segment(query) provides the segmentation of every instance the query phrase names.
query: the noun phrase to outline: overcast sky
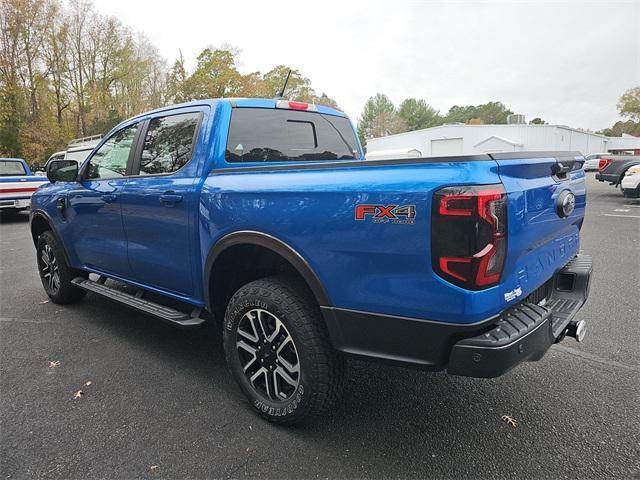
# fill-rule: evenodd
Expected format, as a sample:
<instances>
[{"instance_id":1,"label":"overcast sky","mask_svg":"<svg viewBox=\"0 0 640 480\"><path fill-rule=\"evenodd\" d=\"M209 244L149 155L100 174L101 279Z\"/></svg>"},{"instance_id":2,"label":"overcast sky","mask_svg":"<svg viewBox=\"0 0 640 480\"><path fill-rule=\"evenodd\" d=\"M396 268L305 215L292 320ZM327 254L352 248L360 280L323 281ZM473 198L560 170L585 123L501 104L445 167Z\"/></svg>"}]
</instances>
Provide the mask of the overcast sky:
<instances>
[{"instance_id":1,"label":"overcast sky","mask_svg":"<svg viewBox=\"0 0 640 480\"><path fill-rule=\"evenodd\" d=\"M398 0L357 2L348 0L288 1L223 1L95 0L96 9L101 13L115 15L134 30L143 32L171 63L182 51L191 67L198 52L210 45L231 44L241 50L241 71L266 71L279 63L297 68L312 81L314 88L331 96L355 121L367 98L378 92L386 93L396 104L406 97L422 98L444 114L452 105L477 104L500 100L516 113L524 113L528 121L538 115L548 122L596 130L610 126L619 119L615 105L621 94L630 87L640 85L640 1L408 1Z\"/></svg>"}]
</instances>

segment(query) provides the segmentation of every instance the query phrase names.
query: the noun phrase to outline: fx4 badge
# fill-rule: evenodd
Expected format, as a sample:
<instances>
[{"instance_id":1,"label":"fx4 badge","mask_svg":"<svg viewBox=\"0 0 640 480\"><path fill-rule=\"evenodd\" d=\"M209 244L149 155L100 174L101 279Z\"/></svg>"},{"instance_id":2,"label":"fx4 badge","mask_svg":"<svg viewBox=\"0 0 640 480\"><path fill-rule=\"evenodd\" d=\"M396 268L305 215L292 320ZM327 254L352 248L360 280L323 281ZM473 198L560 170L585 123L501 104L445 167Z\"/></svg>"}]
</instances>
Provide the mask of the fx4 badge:
<instances>
[{"instance_id":1,"label":"fx4 badge","mask_svg":"<svg viewBox=\"0 0 640 480\"><path fill-rule=\"evenodd\" d=\"M358 204L355 208L355 219L361 221L371 218L374 223L412 224L415 224L416 210L415 205L402 205L404 206L392 205Z\"/></svg>"}]
</instances>

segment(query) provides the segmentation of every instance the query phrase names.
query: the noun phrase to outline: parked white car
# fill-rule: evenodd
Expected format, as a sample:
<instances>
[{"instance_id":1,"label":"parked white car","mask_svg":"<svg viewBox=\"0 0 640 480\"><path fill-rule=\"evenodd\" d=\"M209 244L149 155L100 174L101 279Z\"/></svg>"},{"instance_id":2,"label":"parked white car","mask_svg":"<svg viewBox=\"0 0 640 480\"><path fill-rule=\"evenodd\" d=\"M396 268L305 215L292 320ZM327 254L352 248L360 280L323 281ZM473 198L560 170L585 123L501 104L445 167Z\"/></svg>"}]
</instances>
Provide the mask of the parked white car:
<instances>
[{"instance_id":1,"label":"parked white car","mask_svg":"<svg viewBox=\"0 0 640 480\"><path fill-rule=\"evenodd\" d=\"M626 197L636 198L640 197L640 165L636 165L629 168L622 179L620 184L622 193Z\"/></svg>"},{"instance_id":2,"label":"parked white car","mask_svg":"<svg viewBox=\"0 0 640 480\"><path fill-rule=\"evenodd\" d=\"M597 171L598 169L600 159L604 156L611 156L611 153L595 153L586 156L583 168L584 171Z\"/></svg>"}]
</instances>

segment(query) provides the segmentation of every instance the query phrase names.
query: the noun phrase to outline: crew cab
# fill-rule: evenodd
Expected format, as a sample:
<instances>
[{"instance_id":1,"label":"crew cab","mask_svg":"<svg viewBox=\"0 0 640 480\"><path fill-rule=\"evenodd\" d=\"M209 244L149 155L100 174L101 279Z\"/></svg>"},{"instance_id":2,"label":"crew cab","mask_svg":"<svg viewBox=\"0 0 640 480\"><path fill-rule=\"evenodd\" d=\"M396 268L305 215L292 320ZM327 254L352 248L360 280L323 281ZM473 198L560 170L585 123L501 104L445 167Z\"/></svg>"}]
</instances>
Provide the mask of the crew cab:
<instances>
[{"instance_id":1,"label":"crew cab","mask_svg":"<svg viewBox=\"0 0 640 480\"><path fill-rule=\"evenodd\" d=\"M48 183L47 177L41 176L34 176L25 160L17 158L0 158L0 212L15 212L29 209L32 195L40 185Z\"/></svg>"},{"instance_id":2,"label":"crew cab","mask_svg":"<svg viewBox=\"0 0 640 480\"><path fill-rule=\"evenodd\" d=\"M71 160L52 161L47 172L50 182L33 196L31 228L42 284L53 303L74 303L90 291L180 327L193 328L208 322L221 326L227 365L254 409L271 421L292 425L327 411L337 399L345 378L345 357L350 356L475 377L498 377L522 362L540 359L551 345L568 335L582 340L586 324L576 316L588 296L592 264L590 256L580 253L580 231L584 219L586 194L582 155L570 152L516 152L467 156L366 160L350 120L336 109L294 101L261 99L220 99L177 105L149 112L121 123L106 135L81 167Z\"/></svg>"}]
</instances>

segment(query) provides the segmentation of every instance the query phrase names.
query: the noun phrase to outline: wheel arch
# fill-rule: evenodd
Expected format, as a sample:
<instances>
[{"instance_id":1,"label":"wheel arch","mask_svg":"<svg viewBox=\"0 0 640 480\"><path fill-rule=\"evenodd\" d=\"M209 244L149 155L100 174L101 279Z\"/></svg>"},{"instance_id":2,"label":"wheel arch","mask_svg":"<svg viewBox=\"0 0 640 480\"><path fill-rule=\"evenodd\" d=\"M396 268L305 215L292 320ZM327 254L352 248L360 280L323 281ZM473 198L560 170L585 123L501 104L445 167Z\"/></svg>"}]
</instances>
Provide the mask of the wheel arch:
<instances>
[{"instance_id":1,"label":"wheel arch","mask_svg":"<svg viewBox=\"0 0 640 480\"><path fill-rule=\"evenodd\" d=\"M319 306L332 306L330 299L324 287L316 274L307 261L292 247L281 240L271 235L256 231L238 231L226 235L213 246L208 254L205 264L203 281L205 304L210 311L214 312L222 306L215 304L215 296L220 286L215 278L217 262L221 262L226 252L231 252L230 249L247 248L263 249L280 259L291 267L292 272L296 273L305 283L311 293L315 298Z\"/></svg>"},{"instance_id":2,"label":"wheel arch","mask_svg":"<svg viewBox=\"0 0 640 480\"><path fill-rule=\"evenodd\" d=\"M54 223L47 213L41 210L37 210L31 214L30 227L30 231L35 248L37 246L39 237L46 231L50 231L60 246L64 256L65 261L70 265L69 258L66 247L54 227Z\"/></svg>"},{"instance_id":3,"label":"wheel arch","mask_svg":"<svg viewBox=\"0 0 640 480\"><path fill-rule=\"evenodd\" d=\"M638 163L634 161L630 161L623 165L616 185L617 186L621 185L621 183L625 176L627 171L632 167L640 165L640 163Z\"/></svg>"},{"instance_id":4,"label":"wheel arch","mask_svg":"<svg viewBox=\"0 0 640 480\"><path fill-rule=\"evenodd\" d=\"M39 236L46 231L53 231L53 227L52 224L44 212L37 211L32 214L30 222L30 231L34 245L36 247Z\"/></svg>"}]
</instances>

